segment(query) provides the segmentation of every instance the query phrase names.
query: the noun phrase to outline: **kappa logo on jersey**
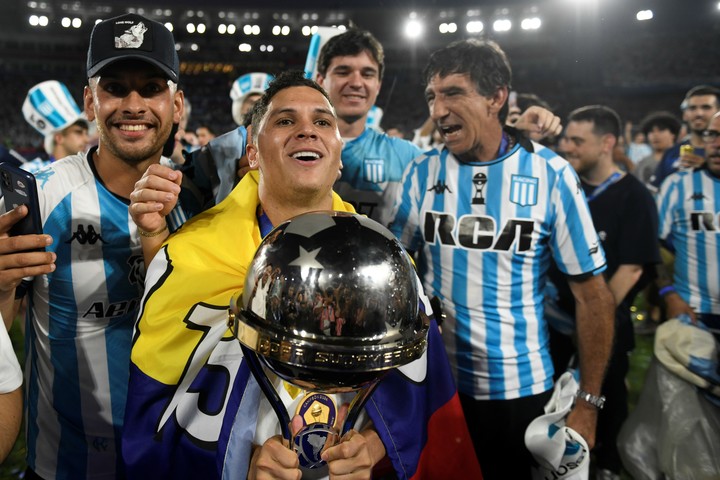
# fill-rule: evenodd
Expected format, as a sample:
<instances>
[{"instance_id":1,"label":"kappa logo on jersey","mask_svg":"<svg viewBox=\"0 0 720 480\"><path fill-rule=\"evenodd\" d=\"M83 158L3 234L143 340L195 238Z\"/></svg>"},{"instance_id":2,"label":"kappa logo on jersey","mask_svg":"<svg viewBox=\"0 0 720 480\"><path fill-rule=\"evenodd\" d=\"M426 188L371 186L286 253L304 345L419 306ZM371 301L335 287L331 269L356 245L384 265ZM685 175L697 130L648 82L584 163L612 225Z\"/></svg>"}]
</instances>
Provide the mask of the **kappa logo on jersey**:
<instances>
[{"instance_id":1,"label":"kappa logo on jersey","mask_svg":"<svg viewBox=\"0 0 720 480\"><path fill-rule=\"evenodd\" d=\"M510 194L510 201L523 207L532 206L537 204L539 179L535 177L531 177L518 175L512 175L511 179Z\"/></svg>"},{"instance_id":2,"label":"kappa logo on jersey","mask_svg":"<svg viewBox=\"0 0 720 480\"><path fill-rule=\"evenodd\" d=\"M440 212L426 211L423 232L425 241L429 244L438 244L450 246L459 246L468 249L484 250L509 251L513 245L516 245L515 251L519 253L530 250L532 243L532 234L534 230L534 221L529 219L509 219L497 235L496 228L495 218L481 215L464 215L458 220L452 215Z\"/></svg>"},{"instance_id":3,"label":"kappa logo on jersey","mask_svg":"<svg viewBox=\"0 0 720 480\"><path fill-rule=\"evenodd\" d=\"M434 185L427 190L428 191L433 191L436 195L440 195L444 193L446 191L450 193L452 193L452 192L447 185L440 180L438 180L435 185Z\"/></svg>"},{"instance_id":4,"label":"kappa logo on jersey","mask_svg":"<svg viewBox=\"0 0 720 480\"><path fill-rule=\"evenodd\" d=\"M366 158L364 161L364 181L372 183L381 183L386 181L384 167L385 163L383 159L370 159Z\"/></svg>"},{"instance_id":5,"label":"kappa logo on jersey","mask_svg":"<svg viewBox=\"0 0 720 480\"><path fill-rule=\"evenodd\" d=\"M689 200L697 201L706 199L706 196L701 192L695 192L690 196Z\"/></svg>"},{"instance_id":6,"label":"kappa logo on jersey","mask_svg":"<svg viewBox=\"0 0 720 480\"><path fill-rule=\"evenodd\" d=\"M242 353L239 342L230 337L223 339L224 334L229 330L224 322L218 322L218 310L227 311L227 307L221 309L198 304L193 308L185 322L187 329L197 332L198 343L187 363L185 371L171 400L163 412L157 428L158 433L162 431L165 424L174 416L177 423L196 444L212 448L218 441L228 401L242 358Z\"/></svg>"},{"instance_id":7,"label":"kappa logo on jersey","mask_svg":"<svg viewBox=\"0 0 720 480\"><path fill-rule=\"evenodd\" d=\"M694 231L716 231L720 225L720 213L717 214L717 224L714 220L716 213L703 211L690 212L690 219L691 229Z\"/></svg>"},{"instance_id":8,"label":"kappa logo on jersey","mask_svg":"<svg viewBox=\"0 0 720 480\"><path fill-rule=\"evenodd\" d=\"M40 183L40 189L44 188L45 184L47 183L51 176L55 174L54 170L50 168L45 169L41 169L38 173L34 173L36 181Z\"/></svg>"},{"instance_id":9,"label":"kappa logo on jersey","mask_svg":"<svg viewBox=\"0 0 720 480\"><path fill-rule=\"evenodd\" d=\"M99 240L104 244L108 243L97 233L92 225L88 225L86 230L84 224L78 224L78 228L71 238L64 243L70 244L74 239L81 245L87 245L85 244L95 245Z\"/></svg>"},{"instance_id":10,"label":"kappa logo on jersey","mask_svg":"<svg viewBox=\"0 0 720 480\"><path fill-rule=\"evenodd\" d=\"M101 451L103 452L108 450L109 444L109 442L107 438L103 437L95 437L92 442L92 445L95 450L100 452Z\"/></svg>"}]
</instances>

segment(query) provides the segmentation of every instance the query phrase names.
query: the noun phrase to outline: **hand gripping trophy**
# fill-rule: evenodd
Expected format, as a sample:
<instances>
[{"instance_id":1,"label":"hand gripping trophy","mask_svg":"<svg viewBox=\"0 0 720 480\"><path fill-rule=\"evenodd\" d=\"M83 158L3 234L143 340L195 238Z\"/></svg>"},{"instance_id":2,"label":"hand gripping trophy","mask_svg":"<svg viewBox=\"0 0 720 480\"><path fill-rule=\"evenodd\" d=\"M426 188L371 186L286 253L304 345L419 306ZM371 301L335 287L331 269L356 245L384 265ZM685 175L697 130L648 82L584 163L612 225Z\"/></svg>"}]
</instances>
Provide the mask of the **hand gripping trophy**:
<instances>
[{"instance_id":1,"label":"hand gripping trophy","mask_svg":"<svg viewBox=\"0 0 720 480\"><path fill-rule=\"evenodd\" d=\"M280 422L282 435L296 451L304 468L316 468L325 465L320 456L324 448L334 445L342 435L353 428L374 388L386 373L420 358L427 347L428 319L420 308L418 280L410 259L399 243L387 229L371 219L358 215L340 212L314 212L298 216L277 227L263 240L249 268L242 297L233 300L230 307L229 323L242 348L251 370ZM303 392L296 395L294 413L303 419L304 427L291 439L288 391ZM337 405L339 399L348 399L347 415L343 415Z\"/></svg>"}]
</instances>

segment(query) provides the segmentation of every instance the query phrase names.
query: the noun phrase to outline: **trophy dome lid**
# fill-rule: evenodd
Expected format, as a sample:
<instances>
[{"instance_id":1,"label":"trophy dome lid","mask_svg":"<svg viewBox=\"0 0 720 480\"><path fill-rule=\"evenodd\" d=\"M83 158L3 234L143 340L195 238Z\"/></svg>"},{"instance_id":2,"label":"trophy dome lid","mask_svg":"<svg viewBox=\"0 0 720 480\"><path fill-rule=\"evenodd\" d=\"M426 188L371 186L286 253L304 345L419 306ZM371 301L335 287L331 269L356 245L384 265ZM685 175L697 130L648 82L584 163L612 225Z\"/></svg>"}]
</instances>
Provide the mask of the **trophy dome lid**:
<instances>
[{"instance_id":1,"label":"trophy dome lid","mask_svg":"<svg viewBox=\"0 0 720 480\"><path fill-rule=\"evenodd\" d=\"M339 391L358 388L390 370L419 358L425 352L428 321L420 309L418 279L410 258L396 239L385 227L367 217L343 212L313 212L298 216L276 227L261 243L249 268L242 297L230 305L236 314L236 334L240 342L256 352L269 368L286 380L307 388Z\"/></svg>"}]
</instances>

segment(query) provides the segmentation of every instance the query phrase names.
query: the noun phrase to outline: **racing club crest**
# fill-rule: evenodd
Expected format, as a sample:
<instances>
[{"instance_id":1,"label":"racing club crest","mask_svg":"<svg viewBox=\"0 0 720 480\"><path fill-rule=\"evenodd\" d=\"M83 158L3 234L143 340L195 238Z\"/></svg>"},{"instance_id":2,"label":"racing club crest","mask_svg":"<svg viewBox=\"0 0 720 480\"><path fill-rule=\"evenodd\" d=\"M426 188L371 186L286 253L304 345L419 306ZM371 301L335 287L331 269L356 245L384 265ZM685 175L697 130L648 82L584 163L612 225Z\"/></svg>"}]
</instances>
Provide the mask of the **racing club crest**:
<instances>
[{"instance_id":1,"label":"racing club crest","mask_svg":"<svg viewBox=\"0 0 720 480\"><path fill-rule=\"evenodd\" d=\"M539 179L535 177L531 177L519 175L512 175L510 191L510 201L524 207L535 205L537 204Z\"/></svg>"},{"instance_id":2,"label":"racing club crest","mask_svg":"<svg viewBox=\"0 0 720 480\"><path fill-rule=\"evenodd\" d=\"M384 166L384 160L376 158L365 158L363 168L364 166L364 181L372 183L381 183L386 181L385 177Z\"/></svg>"}]
</instances>

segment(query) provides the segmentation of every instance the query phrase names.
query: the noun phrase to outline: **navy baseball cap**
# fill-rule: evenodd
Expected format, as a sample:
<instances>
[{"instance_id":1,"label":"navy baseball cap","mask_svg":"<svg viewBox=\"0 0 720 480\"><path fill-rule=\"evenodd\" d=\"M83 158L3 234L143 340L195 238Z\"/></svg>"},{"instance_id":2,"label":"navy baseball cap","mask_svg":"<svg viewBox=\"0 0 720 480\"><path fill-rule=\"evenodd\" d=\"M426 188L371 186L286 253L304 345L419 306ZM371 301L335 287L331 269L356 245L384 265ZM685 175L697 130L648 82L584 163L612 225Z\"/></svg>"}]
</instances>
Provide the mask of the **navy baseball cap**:
<instances>
[{"instance_id":1,"label":"navy baseball cap","mask_svg":"<svg viewBox=\"0 0 720 480\"><path fill-rule=\"evenodd\" d=\"M167 75L169 79L177 83L179 78L179 60L175 47L175 43L173 35L162 23L134 14L126 14L97 23L92 30L87 58L87 77L90 78L98 74L103 68L121 60L132 59L143 60L158 67Z\"/></svg>"}]
</instances>

